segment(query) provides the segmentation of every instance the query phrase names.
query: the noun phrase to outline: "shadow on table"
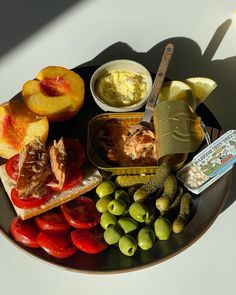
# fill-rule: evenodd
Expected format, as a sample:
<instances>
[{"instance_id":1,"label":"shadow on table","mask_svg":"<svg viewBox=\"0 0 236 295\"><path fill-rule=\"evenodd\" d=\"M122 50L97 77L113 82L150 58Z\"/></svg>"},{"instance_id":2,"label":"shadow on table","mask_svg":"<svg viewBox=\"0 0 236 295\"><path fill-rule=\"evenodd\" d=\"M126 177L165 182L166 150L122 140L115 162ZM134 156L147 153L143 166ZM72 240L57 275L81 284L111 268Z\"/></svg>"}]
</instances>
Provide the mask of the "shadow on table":
<instances>
[{"instance_id":1,"label":"shadow on table","mask_svg":"<svg viewBox=\"0 0 236 295\"><path fill-rule=\"evenodd\" d=\"M0 56L4 55L9 50L34 33L73 5L83 0L61 0L39 1L25 0L19 1L9 0L7 1L1 1L0 10L0 31L1 41L0 52Z\"/></svg>"},{"instance_id":2,"label":"shadow on table","mask_svg":"<svg viewBox=\"0 0 236 295\"><path fill-rule=\"evenodd\" d=\"M215 33L209 43L203 54L198 44L194 41L188 38L182 37L178 37L167 39L159 43L145 53L136 52L126 43L118 42L108 47L92 60L78 67L100 65L106 62L116 59L131 59L141 63L145 66L152 72L156 72L165 46L169 41L175 45L175 51L167 75L168 79L175 79L179 80L191 77L195 77L199 76L208 77L216 81L218 86L208 98L206 104L210 109L214 109L214 113L225 131L236 128L235 109L236 111L236 90L235 83L236 55L225 59L213 60L214 55L221 43L230 26L232 21L229 19L218 27ZM224 208L224 210L230 206L236 199L236 169L234 169L233 174L230 194Z\"/></svg>"}]
</instances>

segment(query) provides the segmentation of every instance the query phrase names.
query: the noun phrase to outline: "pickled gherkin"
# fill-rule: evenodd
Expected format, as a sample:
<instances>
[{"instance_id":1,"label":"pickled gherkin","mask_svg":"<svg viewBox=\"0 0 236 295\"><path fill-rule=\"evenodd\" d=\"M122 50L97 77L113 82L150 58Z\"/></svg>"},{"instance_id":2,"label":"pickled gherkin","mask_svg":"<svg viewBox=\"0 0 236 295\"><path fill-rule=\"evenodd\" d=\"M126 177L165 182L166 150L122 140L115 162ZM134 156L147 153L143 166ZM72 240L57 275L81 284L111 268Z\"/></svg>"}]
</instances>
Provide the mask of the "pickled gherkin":
<instances>
[{"instance_id":1,"label":"pickled gherkin","mask_svg":"<svg viewBox=\"0 0 236 295\"><path fill-rule=\"evenodd\" d=\"M166 211L172 202L175 196L177 188L177 181L175 176L173 175L169 175L166 180L164 184L164 190L162 196L156 200L156 206L159 211L162 212Z\"/></svg>"},{"instance_id":2,"label":"pickled gherkin","mask_svg":"<svg viewBox=\"0 0 236 295\"><path fill-rule=\"evenodd\" d=\"M145 184L151 180L155 174L147 174L145 175L120 175L116 177L115 182L118 186L125 188L127 188L132 186L136 186L140 185Z\"/></svg>"},{"instance_id":3,"label":"pickled gherkin","mask_svg":"<svg viewBox=\"0 0 236 295\"><path fill-rule=\"evenodd\" d=\"M174 234L175 233L179 233L182 232L185 226L189 219L191 211L191 200L192 202L191 196L189 193L185 193L181 198L180 209L179 213L177 217L174 221L172 225Z\"/></svg>"},{"instance_id":4,"label":"pickled gherkin","mask_svg":"<svg viewBox=\"0 0 236 295\"><path fill-rule=\"evenodd\" d=\"M155 206L155 199L152 198L148 198L146 202L145 203L146 207L147 206L149 214L148 215L145 220L145 224L149 226L153 227L154 223L156 219L159 215L159 213Z\"/></svg>"},{"instance_id":5,"label":"pickled gherkin","mask_svg":"<svg viewBox=\"0 0 236 295\"><path fill-rule=\"evenodd\" d=\"M176 218L177 213L178 215L178 210L180 205L181 199L183 195L183 188L181 187L179 187L177 193L177 194L174 201L173 202L166 211L161 212L161 214L162 216L167 218L169 219L173 218L174 215Z\"/></svg>"},{"instance_id":6,"label":"pickled gherkin","mask_svg":"<svg viewBox=\"0 0 236 295\"><path fill-rule=\"evenodd\" d=\"M157 167L157 169L156 173L151 179L149 182L143 185L135 191L134 196L133 194L134 201L141 202L145 202L148 197L151 194L155 192L161 187L162 187L169 174L170 170L170 168L168 164L165 163Z\"/></svg>"}]
</instances>

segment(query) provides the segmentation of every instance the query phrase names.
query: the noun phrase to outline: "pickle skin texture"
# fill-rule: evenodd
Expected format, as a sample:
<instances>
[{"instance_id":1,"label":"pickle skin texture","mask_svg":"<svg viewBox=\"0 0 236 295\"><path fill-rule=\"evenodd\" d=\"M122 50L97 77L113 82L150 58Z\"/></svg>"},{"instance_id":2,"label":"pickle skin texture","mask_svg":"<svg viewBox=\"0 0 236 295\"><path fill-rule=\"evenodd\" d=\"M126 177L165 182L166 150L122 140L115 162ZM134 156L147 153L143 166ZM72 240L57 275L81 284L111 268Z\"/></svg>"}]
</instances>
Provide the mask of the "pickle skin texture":
<instances>
[{"instance_id":1,"label":"pickle skin texture","mask_svg":"<svg viewBox=\"0 0 236 295\"><path fill-rule=\"evenodd\" d=\"M165 164L163 164L157 167L157 171L156 173L149 182L143 185L139 188L135 192L133 196L134 201L141 202L145 202L148 197L148 196L156 191L161 187L162 187L169 174L170 170L170 166L164 163Z\"/></svg>"},{"instance_id":2,"label":"pickle skin texture","mask_svg":"<svg viewBox=\"0 0 236 295\"><path fill-rule=\"evenodd\" d=\"M180 206L180 210L179 214L172 224L173 232L176 233L181 233L189 219L190 215L191 207L191 195L188 193L186 193L182 196Z\"/></svg>"},{"instance_id":3,"label":"pickle skin texture","mask_svg":"<svg viewBox=\"0 0 236 295\"><path fill-rule=\"evenodd\" d=\"M164 190L162 196L156 200L156 206L159 211L162 212L166 211L169 207L173 200L176 193L177 187L177 181L174 175L169 175L164 183Z\"/></svg>"},{"instance_id":4,"label":"pickle skin texture","mask_svg":"<svg viewBox=\"0 0 236 295\"><path fill-rule=\"evenodd\" d=\"M173 175L169 175L166 180L164 184L164 190L163 194L167 196L172 200L173 200L173 198L176 192L177 188L177 181L175 176Z\"/></svg>"},{"instance_id":5,"label":"pickle skin texture","mask_svg":"<svg viewBox=\"0 0 236 295\"><path fill-rule=\"evenodd\" d=\"M180 187L178 189L177 195L174 201L173 202L166 211L161 212L161 216L168 218L176 212L175 216L177 214L177 210L180 204L182 196L183 196L183 189L184 188Z\"/></svg>"},{"instance_id":6,"label":"pickle skin texture","mask_svg":"<svg viewBox=\"0 0 236 295\"><path fill-rule=\"evenodd\" d=\"M155 174L150 174L145 175L120 175L116 177L115 182L118 186L125 188L131 187L132 186L136 186L145 184L150 181Z\"/></svg>"}]
</instances>

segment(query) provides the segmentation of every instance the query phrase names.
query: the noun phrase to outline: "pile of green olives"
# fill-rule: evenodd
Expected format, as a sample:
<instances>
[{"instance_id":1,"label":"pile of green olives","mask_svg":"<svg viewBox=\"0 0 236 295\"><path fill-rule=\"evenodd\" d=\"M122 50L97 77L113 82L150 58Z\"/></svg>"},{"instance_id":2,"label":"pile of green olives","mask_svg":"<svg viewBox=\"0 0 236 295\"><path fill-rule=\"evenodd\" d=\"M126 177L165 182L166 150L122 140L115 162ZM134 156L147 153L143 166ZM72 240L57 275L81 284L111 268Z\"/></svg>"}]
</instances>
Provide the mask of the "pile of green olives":
<instances>
[{"instance_id":1,"label":"pile of green olives","mask_svg":"<svg viewBox=\"0 0 236 295\"><path fill-rule=\"evenodd\" d=\"M163 240L167 240L171 234L172 226L168 219L161 216L156 207L154 202L147 200L144 202L134 201L134 195L137 190L137 187L122 188L118 187L112 180L106 179L96 188L96 192L99 198L96 204L96 208L101 214L100 224L104 230L104 238L107 244L112 245L118 245L119 249L124 255L133 256L137 249L148 250L153 247L156 239Z\"/></svg>"}]
</instances>

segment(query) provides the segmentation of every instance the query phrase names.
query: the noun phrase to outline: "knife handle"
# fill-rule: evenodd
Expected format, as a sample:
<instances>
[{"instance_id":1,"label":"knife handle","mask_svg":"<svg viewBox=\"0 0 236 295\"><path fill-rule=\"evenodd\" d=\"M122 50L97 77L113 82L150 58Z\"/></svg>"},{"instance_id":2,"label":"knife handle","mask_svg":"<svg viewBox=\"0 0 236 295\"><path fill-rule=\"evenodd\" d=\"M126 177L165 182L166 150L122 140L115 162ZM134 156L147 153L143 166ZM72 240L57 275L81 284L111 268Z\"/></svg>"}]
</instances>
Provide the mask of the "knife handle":
<instances>
[{"instance_id":1,"label":"knife handle","mask_svg":"<svg viewBox=\"0 0 236 295\"><path fill-rule=\"evenodd\" d=\"M167 44L163 53L161 61L154 80L151 92L147 101L146 106L145 108L151 111L153 111L154 108L164 81L169 65L171 59L173 55L174 49L174 45L170 43L168 44Z\"/></svg>"}]
</instances>

